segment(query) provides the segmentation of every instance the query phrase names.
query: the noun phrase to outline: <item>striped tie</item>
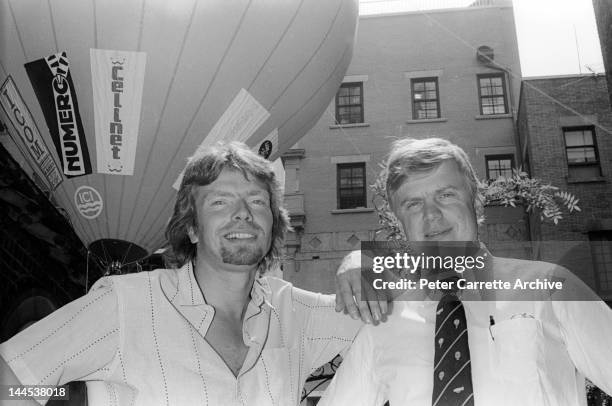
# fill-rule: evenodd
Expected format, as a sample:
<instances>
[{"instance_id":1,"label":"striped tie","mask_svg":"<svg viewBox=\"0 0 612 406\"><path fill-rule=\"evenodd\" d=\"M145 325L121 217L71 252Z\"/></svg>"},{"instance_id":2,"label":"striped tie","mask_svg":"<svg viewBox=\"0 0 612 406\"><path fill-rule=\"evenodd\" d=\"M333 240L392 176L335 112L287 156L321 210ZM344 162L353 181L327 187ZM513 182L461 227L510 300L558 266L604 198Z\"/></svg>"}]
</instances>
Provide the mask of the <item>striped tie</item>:
<instances>
[{"instance_id":1,"label":"striped tie","mask_svg":"<svg viewBox=\"0 0 612 406\"><path fill-rule=\"evenodd\" d=\"M436 312L436 322L434 368L434 384L432 400L432 406L474 406L471 369L467 327L464 306L453 291L446 291L438 304Z\"/></svg>"}]
</instances>

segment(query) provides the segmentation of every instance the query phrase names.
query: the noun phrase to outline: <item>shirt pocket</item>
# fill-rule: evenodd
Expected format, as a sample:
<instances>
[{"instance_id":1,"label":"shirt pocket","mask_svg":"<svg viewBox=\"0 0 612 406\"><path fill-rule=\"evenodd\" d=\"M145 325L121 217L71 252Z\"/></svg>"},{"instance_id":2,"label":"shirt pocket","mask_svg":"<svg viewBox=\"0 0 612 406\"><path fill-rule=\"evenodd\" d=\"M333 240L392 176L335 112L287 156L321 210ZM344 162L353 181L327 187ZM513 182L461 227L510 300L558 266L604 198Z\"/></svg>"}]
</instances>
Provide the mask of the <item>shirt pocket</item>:
<instances>
[{"instance_id":1,"label":"shirt pocket","mask_svg":"<svg viewBox=\"0 0 612 406\"><path fill-rule=\"evenodd\" d=\"M499 376L503 380L510 383L524 383L535 382L539 380L539 375L538 368L542 354L540 353L539 344L541 342L542 330L540 321L530 317L521 317L503 321L491 327L491 331L494 338L495 357L493 357L494 369Z\"/></svg>"},{"instance_id":2,"label":"shirt pocket","mask_svg":"<svg viewBox=\"0 0 612 406\"><path fill-rule=\"evenodd\" d=\"M290 348L284 347L279 347L275 348L264 348L261 354L261 358L258 366L260 370L259 372L260 390L264 391L261 398L270 400L266 405L284 405L295 404L298 400L293 398L296 393L295 383L297 380L295 376L296 371L292 364L298 361L291 358Z\"/></svg>"}]
</instances>

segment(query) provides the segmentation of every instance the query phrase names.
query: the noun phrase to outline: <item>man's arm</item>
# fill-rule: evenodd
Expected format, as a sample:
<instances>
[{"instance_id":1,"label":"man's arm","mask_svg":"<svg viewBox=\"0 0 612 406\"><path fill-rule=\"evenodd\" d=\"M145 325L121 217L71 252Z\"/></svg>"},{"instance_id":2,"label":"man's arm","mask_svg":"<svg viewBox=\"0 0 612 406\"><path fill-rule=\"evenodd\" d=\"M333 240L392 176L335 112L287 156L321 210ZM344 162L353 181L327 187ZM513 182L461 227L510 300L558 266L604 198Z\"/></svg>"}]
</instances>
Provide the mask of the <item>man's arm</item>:
<instances>
[{"instance_id":1,"label":"man's arm","mask_svg":"<svg viewBox=\"0 0 612 406\"><path fill-rule=\"evenodd\" d=\"M605 303L601 301L561 301L553 302L553 308L559 320L569 354L577 369L597 386L608 394L612 396L612 347L609 342L612 335L612 311Z\"/></svg>"},{"instance_id":2,"label":"man's arm","mask_svg":"<svg viewBox=\"0 0 612 406\"><path fill-rule=\"evenodd\" d=\"M319 403L318 406L335 406L340 405L363 406L381 406L385 400L384 385L376 379L373 360L374 356L374 346L368 330L373 327L365 326L358 335Z\"/></svg>"},{"instance_id":3,"label":"man's arm","mask_svg":"<svg viewBox=\"0 0 612 406\"><path fill-rule=\"evenodd\" d=\"M293 298L294 306L302 307L306 315L303 329L306 361L305 365L308 374L330 361L338 354L343 354L347 351L363 324L360 319L354 320L343 314L334 311L335 304L333 295L325 295L306 291L293 287Z\"/></svg>"},{"instance_id":4,"label":"man's arm","mask_svg":"<svg viewBox=\"0 0 612 406\"><path fill-rule=\"evenodd\" d=\"M69 303L26 329L0 345L0 358L2 358L3 378L10 382L16 381L23 385L48 385L59 386L71 381L95 379L104 379L109 372L104 367L111 364L119 347L119 323L117 297L110 280L105 278L94 285L89 293Z\"/></svg>"},{"instance_id":5,"label":"man's arm","mask_svg":"<svg viewBox=\"0 0 612 406\"><path fill-rule=\"evenodd\" d=\"M552 307L560 326L569 355L577 369L597 386L608 394L612 396L612 347L609 342L612 335L612 311L586 284L567 269L558 267L555 272L555 276L564 281L563 289L553 295Z\"/></svg>"},{"instance_id":6,"label":"man's arm","mask_svg":"<svg viewBox=\"0 0 612 406\"><path fill-rule=\"evenodd\" d=\"M387 300L384 296L372 289L369 283L362 283L362 263L365 269L371 267L372 259L358 249L348 254L343 260L336 274L336 311L348 313L354 319L361 319L364 323L373 324L384 320L389 310ZM366 296L362 298L362 286L364 287L363 292Z\"/></svg>"}]
</instances>

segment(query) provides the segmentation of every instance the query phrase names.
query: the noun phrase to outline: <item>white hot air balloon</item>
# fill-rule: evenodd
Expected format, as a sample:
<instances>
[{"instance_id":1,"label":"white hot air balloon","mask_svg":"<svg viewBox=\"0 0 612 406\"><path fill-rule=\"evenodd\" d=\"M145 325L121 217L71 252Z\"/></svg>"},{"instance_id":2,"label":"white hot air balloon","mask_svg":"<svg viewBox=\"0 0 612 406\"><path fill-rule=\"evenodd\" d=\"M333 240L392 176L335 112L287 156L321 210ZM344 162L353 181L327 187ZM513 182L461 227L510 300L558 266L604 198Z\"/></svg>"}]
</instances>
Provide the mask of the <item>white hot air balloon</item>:
<instances>
[{"instance_id":1,"label":"white hot air balloon","mask_svg":"<svg viewBox=\"0 0 612 406\"><path fill-rule=\"evenodd\" d=\"M338 89L351 59L358 15L358 0L268 0L264 1L190 0L0 0L1 31L0 68L0 116L10 134L2 142L33 178L66 213L78 236L103 262L123 264L140 259L164 244L163 230L172 210L177 182L190 154L219 140L242 140L256 150L262 148L273 161L300 139L320 117Z\"/></svg>"}]
</instances>

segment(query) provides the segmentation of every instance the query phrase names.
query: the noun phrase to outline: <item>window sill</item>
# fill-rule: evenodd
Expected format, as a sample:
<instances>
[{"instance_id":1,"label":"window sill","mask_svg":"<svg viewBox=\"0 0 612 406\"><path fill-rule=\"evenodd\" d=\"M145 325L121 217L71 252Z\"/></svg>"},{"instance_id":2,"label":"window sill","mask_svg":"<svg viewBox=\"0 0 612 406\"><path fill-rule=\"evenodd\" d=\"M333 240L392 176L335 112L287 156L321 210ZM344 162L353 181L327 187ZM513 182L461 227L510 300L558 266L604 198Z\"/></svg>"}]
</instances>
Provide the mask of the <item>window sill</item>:
<instances>
[{"instance_id":1,"label":"window sill","mask_svg":"<svg viewBox=\"0 0 612 406\"><path fill-rule=\"evenodd\" d=\"M342 214L361 213L365 213L372 212L375 210L372 208L356 208L352 209L336 209L331 211L331 214Z\"/></svg>"},{"instance_id":2,"label":"window sill","mask_svg":"<svg viewBox=\"0 0 612 406\"><path fill-rule=\"evenodd\" d=\"M568 184L590 183L599 183L606 182L606 177L602 176L596 176L594 177L576 178L572 178L566 177L566 180Z\"/></svg>"},{"instance_id":3,"label":"window sill","mask_svg":"<svg viewBox=\"0 0 612 406\"><path fill-rule=\"evenodd\" d=\"M406 124L412 124L431 123L445 122L449 119L445 118L437 118L433 119L424 119L408 120L407 119Z\"/></svg>"},{"instance_id":4,"label":"window sill","mask_svg":"<svg viewBox=\"0 0 612 406\"><path fill-rule=\"evenodd\" d=\"M351 123L353 124L330 125L329 127L330 129L349 128L365 127L369 127L371 125L368 123Z\"/></svg>"},{"instance_id":5,"label":"window sill","mask_svg":"<svg viewBox=\"0 0 612 406\"><path fill-rule=\"evenodd\" d=\"M477 120L499 119L511 118L513 117L512 114L508 113L504 114L500 114L482 115L476 115L475 118Z\"/></svg>"}]
</instances>

